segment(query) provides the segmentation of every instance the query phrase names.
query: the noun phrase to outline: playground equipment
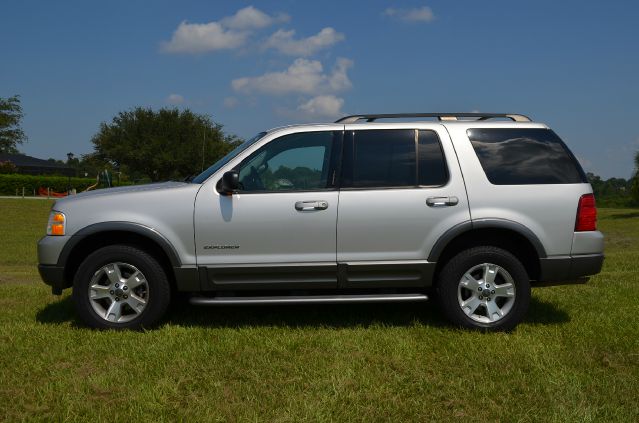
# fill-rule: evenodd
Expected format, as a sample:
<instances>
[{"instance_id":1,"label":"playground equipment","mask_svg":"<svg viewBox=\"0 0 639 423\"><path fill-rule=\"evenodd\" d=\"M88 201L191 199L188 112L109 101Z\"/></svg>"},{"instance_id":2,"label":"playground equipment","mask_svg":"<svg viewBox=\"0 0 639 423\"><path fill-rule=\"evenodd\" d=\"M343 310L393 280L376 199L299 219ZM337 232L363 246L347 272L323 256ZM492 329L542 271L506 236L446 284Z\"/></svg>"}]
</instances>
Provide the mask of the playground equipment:
<instances>
[{"instance_id":1,"label":"playground equipment","mask_svg":"<svg viewBox=\"0 0 639 423\"><path fill-rule=\"evenodd\" d=\"M44 196L48 198L51 197L55 198L59 198L68 196L68 192L62 193L60 193L53 191L49 188L40 187L38 190L38 195L40 196Z\"/></svg>"},{"instance_id":2,"label":"playground equipment","mask_svg":"<svg viewBox=\"0 0 639 423\"><path fill-rule=\"evenodd\" d=\"M98 173L96 183L86 188L84 192L92 190L96 188L101 185L102 185L103 188L107 188L112 187L112 178L108 170L106 168L105 170Z\"/></svg>"}]
</instances>

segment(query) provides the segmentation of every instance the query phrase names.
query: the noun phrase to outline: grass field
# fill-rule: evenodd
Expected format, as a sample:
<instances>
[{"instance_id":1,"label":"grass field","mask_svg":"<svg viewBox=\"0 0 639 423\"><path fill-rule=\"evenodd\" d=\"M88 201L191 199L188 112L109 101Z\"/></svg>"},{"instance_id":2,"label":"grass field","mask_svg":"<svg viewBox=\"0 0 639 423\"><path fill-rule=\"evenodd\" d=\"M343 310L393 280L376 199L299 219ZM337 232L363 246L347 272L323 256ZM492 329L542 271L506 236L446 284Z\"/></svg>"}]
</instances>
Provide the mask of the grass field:
<instances>
[{"instance_id":1,"label":"grass field","mask_svg":"<svg viewBox=\"0 0 639 423\"><path fill-rule=\"evenodd\" d=\"M639 209L600 209L600 227L606 235L606 260L604 270L586 285L535 289L528 317L513 334L485 334L461 331L447 326L432 303L409 305L363 305L209 309L190 307L174 308L160 328L143 333L94 331L82 327L75 319L68 292L61 298L52 296L37 274L35 243L44 231L50 201L0 200L0 215L5 228L0 234L0 420L94 420L115 421L137 419L203 421L417 421L458 419L480 421L639 421Z\"/></svg>"}]
</instances>

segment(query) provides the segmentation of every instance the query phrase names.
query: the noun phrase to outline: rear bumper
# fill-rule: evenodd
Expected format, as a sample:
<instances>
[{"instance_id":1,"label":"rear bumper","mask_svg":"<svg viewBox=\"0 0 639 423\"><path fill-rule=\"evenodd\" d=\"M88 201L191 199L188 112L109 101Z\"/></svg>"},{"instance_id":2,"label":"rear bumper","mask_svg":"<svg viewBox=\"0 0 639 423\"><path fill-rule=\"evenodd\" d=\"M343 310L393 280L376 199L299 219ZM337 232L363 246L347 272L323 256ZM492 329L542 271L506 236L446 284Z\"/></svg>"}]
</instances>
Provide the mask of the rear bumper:
<instances>
[{"instance_id":1,"label":"rear bumper","mask_svg":"<svg viewBox=\"0 0 639 423\"><path fill-rule=\"evenodd\" d=\"M540 259L540 275L539 279L540 285L558 285L585 282L587 276L594 275L600 272L603 265L604 258L604 254L581 254L583 255L563 256L559 256Z\"/></svg>"},{"instance_id":2,"label":"rear bumper","mask_svg":"<svg viewBox=\"0 0 639 423\"><path fill-rule=\"evenodd\" d=\"M64 267L59 267L55 265L51 265L39 264L38 269L41 277L45 284L49 285L52 289L52 293L55 295L60 295L63 289L68 287L64 279Z\"/></svg>"}]
</instances>

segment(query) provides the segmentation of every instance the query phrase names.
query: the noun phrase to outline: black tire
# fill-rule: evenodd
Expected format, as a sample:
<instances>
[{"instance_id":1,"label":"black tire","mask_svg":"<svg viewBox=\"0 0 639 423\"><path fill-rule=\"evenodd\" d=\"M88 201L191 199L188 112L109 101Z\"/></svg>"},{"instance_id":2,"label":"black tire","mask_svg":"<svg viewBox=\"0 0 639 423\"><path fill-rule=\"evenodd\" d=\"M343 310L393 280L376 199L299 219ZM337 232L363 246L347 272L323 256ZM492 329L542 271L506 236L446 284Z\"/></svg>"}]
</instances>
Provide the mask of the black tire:
<instances>
[{"instance_id":1,"label":"black tire","mask_svg":"<svg viewBox=\"0 0 639 423\"><path fill-rule=\"evenodd\" d=\"M97 250L89 255L80 265L75 275L72 294L76 311L81 321L90 327L102 329L138 329L151 327L159 321L165 313L170 302L171 296L170 285L164 270L157 260L147 252L132 246L124 245L111 245ZM89 294L89 284L96 273L104 266L116 262L132 265L142 273L148 286L147 301L142 311L136 315L127 305L126 309L132 317L128 322L114 322L106 320L94 310ZM111 300L106 298L107 305Z\"/></svg>"},{"instance_id":2,"label":"black tire","mask_svg":"<svg viewBox=\"0 0 639 423\"><path fill-rule=\"evenodd\" d=\"M515 328L525 315L529 307L531 292L530 282L527 272L522 264L514 255L507 251L496 247L488 246L481 246L462 251L446 263L439 275L436 287L438 301L446 317L454 324L464 328L488 331L509 331ZM515 290L515 294L508 311L500 318L493 322L476 321L483 317L474 314L475 319L466 314L462 308L458 295L462 292L466 293L469 291L463 290L458 291L462 278L470 269L485 263L490 263L498 266L507 272L512 279ZM489 314L484 306L480 305L477 309L481 313ZM497 301L496 297L492 298L485 296L483 301ZM512 301L509 299L500 299L500 301Z\"/></svg>"}]
</instances>

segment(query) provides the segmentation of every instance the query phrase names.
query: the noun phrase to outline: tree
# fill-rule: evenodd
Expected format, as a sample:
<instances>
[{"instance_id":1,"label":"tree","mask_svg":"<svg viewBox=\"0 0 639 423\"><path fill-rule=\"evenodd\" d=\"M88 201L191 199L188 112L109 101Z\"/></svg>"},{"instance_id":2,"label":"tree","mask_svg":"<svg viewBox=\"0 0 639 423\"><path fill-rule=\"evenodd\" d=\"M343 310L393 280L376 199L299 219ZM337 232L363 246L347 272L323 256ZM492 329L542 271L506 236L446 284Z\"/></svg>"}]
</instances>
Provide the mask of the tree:
<instances>
[{"instance_id":1,"label":"tree","mask_svg":"<svg viewBox=\"0 0 639 423\"><path fill-rule=\"evenodd\" d=\"M611 178L604 180L599 176L592 173L588 172L587 177L592 187L598 206L607 207L626 207L638 205L639 201L633 200L633 195L636 195L636 191L638 187L636 176L627 180L623 178Z\"/></svg>"},{"instance_id":2,"label":"tree","mask_svg":"<svg viewBox=\"0 0 639 423\"><path fill-rule=\"evenodd\" d=\"M638 151L635 156L635 171L632 179L631 192L633 198L635 202L639 204L639 151Z\"/></svg>"},{"instance_id":3,"label":"tree","mask_svg":"<svg viewBox=\"0 0 639 423\"><path fill-rule=\"evenodd\" d=\"M19 96L17 95L5 99L0 97L0 153L5 153L14 154L18 153L17 145L25 142L27 138L20 126L23 114Z\"/></svg>"},{"instance_id":4,"label":"tree","mask_svg":"<svg viewBox=\"0 0 639 423\"><path fill-rule=\"evenodd\" d=\"M173 179L181 180L190 175L197 174L235 147L240 141L237 137L225 134L222 130L222 125L213 122L209 116L194 113L190 110L162 109L155 111L149 108L138 107L132 110L121 112L113 118L111 123L101 123L99 132L91 139L95 150L88 159L113 163L113 167L135 178L145 176L154 181Z\"/></svg>"},{"instance_id":5,"label":"tree","mask_svg":"<svg viewBox=\"0 0 639 423\"><path fill-rule=\"evenodd\" d=\"M0 174L11 174L19 172L17 168L12 162L8 161L0 161Z\"/></svg>"}]
</instances>

